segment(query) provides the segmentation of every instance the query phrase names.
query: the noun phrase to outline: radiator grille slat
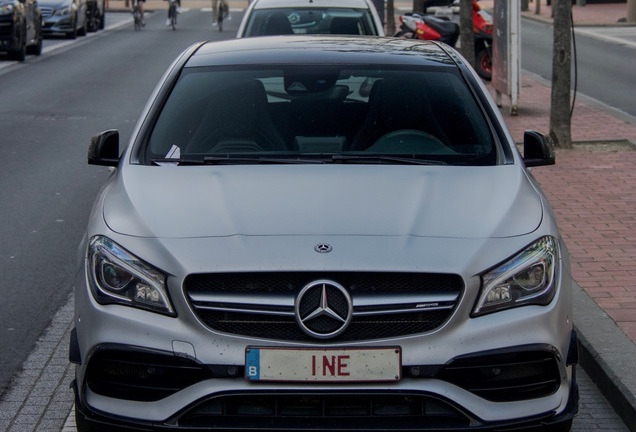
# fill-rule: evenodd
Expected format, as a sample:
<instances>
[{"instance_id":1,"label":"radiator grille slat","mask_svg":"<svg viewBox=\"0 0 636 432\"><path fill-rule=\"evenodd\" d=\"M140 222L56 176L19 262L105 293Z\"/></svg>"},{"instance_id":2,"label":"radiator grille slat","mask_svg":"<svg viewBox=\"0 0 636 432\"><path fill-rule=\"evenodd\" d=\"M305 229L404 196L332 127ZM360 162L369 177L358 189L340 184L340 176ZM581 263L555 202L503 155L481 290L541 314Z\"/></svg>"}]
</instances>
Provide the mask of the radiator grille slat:
<instances>
[{"instance_id":1,"label":"radiator grille slat","mask_svg":"<svg viewBox=\"0 0 636 432\"><path fill-rule=\"evenodd\" d=\"M314 340L299 328L293 315L293 304L275 307L278 313L272 313L271 298L285 296L292 298L300 292L304 286L316 280L331 280L343 286L356 303L356 296L367 299L364 308L364 314L357 314L354 307L354 319L347 330L332 340L337 341L356 341L389 338L430 332L441 326L451 316L463 289L463 281L459 275L412 273L363 273L349 272L331 273L309 272L285 272L281 273L234 273L189 275L185 282L185 293L198 318L207 326L216 331L250 337L287 341L309 341ZM388 310L382 310L387 298L394 299L391 303L399 305L402 298L411 298L414 294L436 298L441 295L454 300L445 302L443 308L427 307L417 310L416 305L408 304L402 305L403 310L393 307ZM208 302L196 299L203 298L214 298L215 293L220 297L230 294L240 295L244 304L221 308L211 307ZM375 295L384 300L377 308L368 305L368 298Z\"/></svg>"}]
</instances>

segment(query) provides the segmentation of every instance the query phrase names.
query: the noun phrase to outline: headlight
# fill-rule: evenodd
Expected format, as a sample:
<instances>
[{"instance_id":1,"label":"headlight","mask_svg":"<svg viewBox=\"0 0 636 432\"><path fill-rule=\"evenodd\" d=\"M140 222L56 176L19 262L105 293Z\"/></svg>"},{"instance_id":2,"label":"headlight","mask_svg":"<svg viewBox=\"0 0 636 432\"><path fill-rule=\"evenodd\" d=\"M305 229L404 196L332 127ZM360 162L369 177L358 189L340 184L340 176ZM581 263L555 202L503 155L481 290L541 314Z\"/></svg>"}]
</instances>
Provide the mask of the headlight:
<instances>
[{"instance_id":1,"label":"headlight","mask_svg":"<svg viewBox=\"0 0 636 432\"><path fill-rule=\"evenodd\" d=\"M14 7L12 4L8 4L0 6L0 15L7 15L13 13Z\"/></svg>"},{"instance_id":2,"label":"headlight","mask_svg":"<svg viewBox=\"0 0 636 432\"><path fill-rule=\"evenodd\" d=\"M480 294L472 315L474 317L506 309L528 305L548 305L554 297L556 289L557 272L559 268L559 253L557 239L547 236L540 239L506 262L494 269L482 275L482 286Z\"/></svg>"},{"instance_id":3,"label":"headlight","mask_svg":"<svg viewBox=\"0 0 636 432\"><path fill-rule=\"evenodd\" d=\"M71 12L72 8L69 6L68 6L61 9L55 11L54 15L57 16L62 16L69 15Z\"/></svg>"},{"instance_id":4,"label":"headlight","mask_svg":"<svg viewBox=\"0 0 636 432\"><path fill-rule=\"evenodd\" d=\"M166 275L123 249L106 237L97 236L92 239L89 246L87 265L87 272L91 291L96 301L101 304L120 304L161 313L172 316L176 316L168 295L165 283Z\"/></svg>"}]
</instances>

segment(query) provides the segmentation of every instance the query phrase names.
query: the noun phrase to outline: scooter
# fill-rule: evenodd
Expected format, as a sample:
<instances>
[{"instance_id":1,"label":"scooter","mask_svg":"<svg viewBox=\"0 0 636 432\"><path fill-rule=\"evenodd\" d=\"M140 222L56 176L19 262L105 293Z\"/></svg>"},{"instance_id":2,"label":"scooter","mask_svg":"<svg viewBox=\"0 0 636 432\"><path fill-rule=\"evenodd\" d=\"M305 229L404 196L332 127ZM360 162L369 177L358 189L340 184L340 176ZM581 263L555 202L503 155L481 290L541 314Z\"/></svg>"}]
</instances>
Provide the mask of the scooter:
<instances>
[{"instance_id":1,"label":"scooter","mask_svg":"<svg viewBox=\"0 0 636 432\"><path fill-rule=\"evenodd\" d=\"M444 16L425 15L413 13L408 13L399 17L401 25L395 36L409 38L440 41L454 47L459 37L460 32L459 25ZM479 76L488 81L492 79L492 20L478 5L477 0L472 0L473 28L475 39L475 68ZM438 6L443 6L442 2L450 5L454 0L434 0ZM430 4L425 3L425 10Z\"/></svg>"},{"instance_id":2,"label":"scooter","mask_svg":"<svg viewBox=\"0 0 636 432\"><path fill-rule=\"evenodd\" d=\"M473 14L473 29L475 37L474 46L475 44L475 68L480 77L489 81L492 79L492 54L493 32L493 24L492 17L484 11L480 7L476 0L472 0Z\"/></svg>"}]
</instances>

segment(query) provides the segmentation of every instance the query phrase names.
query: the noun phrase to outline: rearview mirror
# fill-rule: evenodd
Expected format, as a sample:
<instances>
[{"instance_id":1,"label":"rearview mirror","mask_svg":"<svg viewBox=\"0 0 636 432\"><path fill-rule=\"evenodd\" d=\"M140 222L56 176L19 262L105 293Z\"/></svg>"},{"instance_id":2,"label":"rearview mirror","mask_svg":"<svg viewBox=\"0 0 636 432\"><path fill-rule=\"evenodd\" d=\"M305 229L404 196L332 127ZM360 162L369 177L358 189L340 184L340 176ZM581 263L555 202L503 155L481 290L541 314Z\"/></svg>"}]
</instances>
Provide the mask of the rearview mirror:
<instances>
[{"instance_id":1,"label":"rearview mirror","mask_svg":"<svg viewBox=\"0 0 636 432\"><path fill-rule=\"evenodd\" d=\"M549 137L537 131L528 130L524 132L523 149L525 166L530 167L551 165L555 165L555 153L552 141Z\"/></svg>"},{"instance_id":2,"label":"rearview mirror","mask_svg":"<svg viewBox=\"0 0 636 432\"><path fill-rule=\"evenodd\" d=\"M119 134L118 130L111 129L100 133L92 137L90 143L88 153L88 164L94 165L109 166L117 167L119 160Z\"/></svg>"}]
</instances>

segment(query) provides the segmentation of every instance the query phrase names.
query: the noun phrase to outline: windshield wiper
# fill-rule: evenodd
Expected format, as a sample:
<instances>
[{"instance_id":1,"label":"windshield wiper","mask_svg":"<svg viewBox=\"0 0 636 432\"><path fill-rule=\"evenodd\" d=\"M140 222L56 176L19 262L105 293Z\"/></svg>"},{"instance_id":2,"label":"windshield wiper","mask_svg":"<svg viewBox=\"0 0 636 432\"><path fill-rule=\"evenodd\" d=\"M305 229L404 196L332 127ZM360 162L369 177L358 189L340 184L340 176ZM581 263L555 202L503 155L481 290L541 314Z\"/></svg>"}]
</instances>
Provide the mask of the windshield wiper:
<instances>
[{"instance_id":1,"label":"windshield wiper","mask_svg":"<svg viewBox=\"0 0 636 432\"><path fill-rule=\"evenodd\" d=\"M248 157L242 156L234 157L208 156L203 159L203 163L208 164L321 164L326 162L321 159L303 159L296 157L266 157L260 156Z\"/></svg>"},{"instance_id":2,"label":"windshield wiper","mask_svg":"<svg viewBox=\"0 0 636 432\"><path fill-rule=\"evenodd\" d=\"M205 163L200 159L193 159L171 158L157 158L150 161L153 165L160 165L158 166L167 165L177 165L181 166L188 165L202 165Z\"/></svg>"},{"instance_id":3,"label":"windshield wiper","mask_svg":"<svg viewBox=\"0 0 636 432\"><path fill-rule=\"evenodd\" d=\"M384 155L348 155L336 154L332 156L332 161L335 163L345 163L350 162L359 163L357 162L366 163L376 163L380 164L385 163L402 164L425 165L448 165L444 162L438 160L420 159L413 157L383 156Z\"/></svg>"},{"instance_id":4,"label":"windshield wiper","mask_svg":"<svg viewBox=\"0 0 636 432\"><path fill-rule=\"evenodd\" d=\"M176 165L180 166L199 165L223 165L246 164L321 164L344 163L371 163L380 164L384 163L397 164L428 165L447 165L445 162L437 160L419 159L415 157L405 157L374 155L351 155L333 154L315 158L285 157L243 156L207 156L202 159L170 158L159 158L150 160L155 165Z\"/></svg>"}]
</instances>

